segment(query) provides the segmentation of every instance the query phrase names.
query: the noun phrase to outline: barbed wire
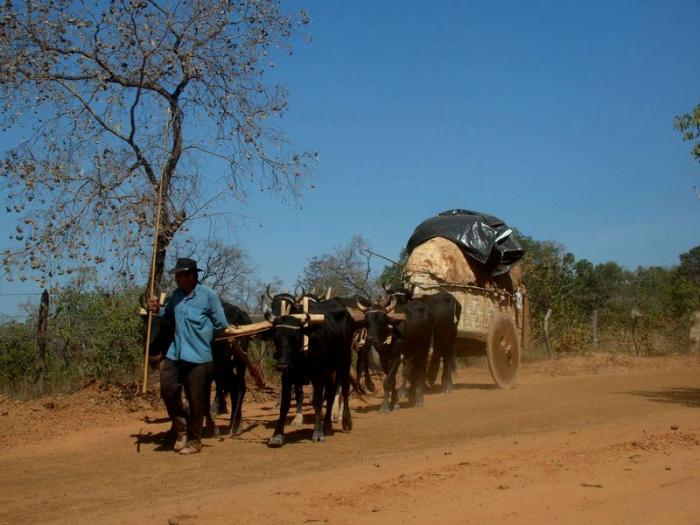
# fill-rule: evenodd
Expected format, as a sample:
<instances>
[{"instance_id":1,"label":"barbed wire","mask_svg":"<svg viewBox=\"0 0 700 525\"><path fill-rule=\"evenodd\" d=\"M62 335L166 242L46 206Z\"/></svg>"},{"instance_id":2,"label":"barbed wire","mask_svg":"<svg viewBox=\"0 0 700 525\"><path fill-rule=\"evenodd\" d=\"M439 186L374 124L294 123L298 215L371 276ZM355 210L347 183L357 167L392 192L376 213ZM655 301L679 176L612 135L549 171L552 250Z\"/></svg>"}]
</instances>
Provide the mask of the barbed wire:
<instances>
[{"instance_id":1,"label":"barbed wire","mask_svg":"<svg viewBox=\"0 0 700 525\"><path fill-rule=\"evenodd\" d=\"M43 292L29 292L23 293L7 292L9 293L0 292L0 297L5 296L39 296L43 294ZM55 295L59 293L53 292L55 293L48 292L51 294L49 295Z\"/></svg>"}]
</instances>

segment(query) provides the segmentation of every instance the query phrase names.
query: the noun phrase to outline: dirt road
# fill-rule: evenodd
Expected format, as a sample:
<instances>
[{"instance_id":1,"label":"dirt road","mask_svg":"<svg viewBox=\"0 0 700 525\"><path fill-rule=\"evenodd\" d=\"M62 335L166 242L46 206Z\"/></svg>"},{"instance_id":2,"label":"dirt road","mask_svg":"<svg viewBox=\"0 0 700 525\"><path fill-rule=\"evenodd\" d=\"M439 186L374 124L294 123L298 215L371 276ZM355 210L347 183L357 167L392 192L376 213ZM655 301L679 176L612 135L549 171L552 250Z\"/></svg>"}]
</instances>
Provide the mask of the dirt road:
<instances>
[{"instance_id":1,"label":"dirt road","mask_svg":"<svg viewBox=\"0 0 700 525\"><path fill-rule=\"evenodd\" d=\"M642 360L632 366L577 365L557 370L548 365L524 366L517 388L505 391L493 389L486 369L461 371L456 393L429 395L424 409L402 409L387 416L377 413L378 397L355 403L355 429L347 435L339 431L321 444L310 443L310 424L299 430L288 427L288 444L275 451L265 447L274 415L272 404L249 405L245 414L248 430L239 439L209 440L202 454L186 457L159 450L157 434L168 429L161 410L106 416L86 427L50 432L21 443L7 441L0 453L0 523L316 523L665 523L700 524L700 365L690 358L675 358L651 365ZM3 429L14 423L11 409L0 420Z\"/></svg>"}]
</instances>

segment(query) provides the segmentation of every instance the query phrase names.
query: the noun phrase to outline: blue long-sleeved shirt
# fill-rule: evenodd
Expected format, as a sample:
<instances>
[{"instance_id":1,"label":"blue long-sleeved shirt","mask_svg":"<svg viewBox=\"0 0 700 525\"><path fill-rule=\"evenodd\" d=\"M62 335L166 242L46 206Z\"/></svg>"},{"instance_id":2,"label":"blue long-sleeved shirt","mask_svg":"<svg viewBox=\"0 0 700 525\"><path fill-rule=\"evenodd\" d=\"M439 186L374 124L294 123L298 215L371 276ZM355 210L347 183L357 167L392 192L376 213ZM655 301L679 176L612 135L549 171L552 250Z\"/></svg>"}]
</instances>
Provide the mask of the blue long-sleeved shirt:
<instances>
[{"instance_id":1,"label":"blue long-sleeved shirt","mask_svg":"<svg viewBox=\"0 0 700 525\"><path fill-rule=\"evenodd\" d=\"M174 324L174 339L169 348L166 357L172 360L181 360L194 363L205 363L213 361L211 346L214 333L226 328L228 324L221 302L214 291L205 285L197 284L194 290L188 295L181 289L176 289L165 306L161 308L160 315Z\"/></svg>"}]
</instances>

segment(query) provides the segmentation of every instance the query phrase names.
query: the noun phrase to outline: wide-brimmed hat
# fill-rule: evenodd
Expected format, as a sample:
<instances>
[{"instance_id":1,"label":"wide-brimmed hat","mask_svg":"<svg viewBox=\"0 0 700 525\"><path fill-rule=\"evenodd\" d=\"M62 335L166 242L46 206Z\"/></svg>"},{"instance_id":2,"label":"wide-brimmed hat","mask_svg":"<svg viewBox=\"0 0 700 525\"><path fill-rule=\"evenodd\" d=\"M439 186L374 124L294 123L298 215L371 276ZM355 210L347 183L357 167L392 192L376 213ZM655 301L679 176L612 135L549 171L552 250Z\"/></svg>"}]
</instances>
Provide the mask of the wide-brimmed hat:
<instances>
[{"instance_id":1,"label":"wide-brimmed hat","mask_svg":"<svg viewBox=\"0 0 700 525\"><path fill-rule=\"evenodd\" d=\"M202 270L197 267L197 263L193 259L187 258L177 258L175 267L171 269L168 273L175 274L180 272L193 271L201 272Z\"/></svg>"}]
</instances>

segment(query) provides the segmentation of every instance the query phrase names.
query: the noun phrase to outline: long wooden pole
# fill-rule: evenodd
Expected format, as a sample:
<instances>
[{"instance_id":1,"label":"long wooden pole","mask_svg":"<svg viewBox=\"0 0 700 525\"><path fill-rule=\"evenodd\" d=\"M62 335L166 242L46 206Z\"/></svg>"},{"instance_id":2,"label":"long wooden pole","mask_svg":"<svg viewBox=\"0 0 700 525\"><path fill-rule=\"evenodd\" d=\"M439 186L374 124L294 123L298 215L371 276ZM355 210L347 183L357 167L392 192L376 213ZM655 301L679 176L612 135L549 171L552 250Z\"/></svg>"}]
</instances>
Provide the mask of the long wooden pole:
<instances>
[{"instance_id":1,"label":"long wooden pole","mask_svg":"<svg viewBox=\"0 0 700 525\"><path fill-rule=\"evenodd\" d=\"M161 220L162 210L163 182L163 174L161 171L161 177L159 182L158 197L156 215L156 221L154 231L154 237L152 258L150 272L148 296L148 302L154 297L155 291L155 273L158 245L158 240ZM153 313L149 303L148 305L147 330L144 352L143 377L142 388L142 394L146 393L147 389L149 358L149 350L151 335Z\"/></svg>"},{"instance_id":2,"label":"long wooden pole","mask_svg":"<svg viewBox=\"0 0 700 525\"><path fill-rule=\"evenodd\" d=\"M155 289L155 271L158 247L158 241L162 215L163 187L164 172L162 169L161 172L158 189L158 195L156 215L156 221L154 227L153 249L150 272L148 296L148 301L154 297ZM142 392L144 395L147 389L150 338L151 340L152 320L153 314L149 304L147 323L147 330L144 353ZM166 120L163 145L163 151L165 152L167 141L168 129L168 125ZM170 115L170 109L168 108L167 114Z\"/></svg>"}]
</instances>

